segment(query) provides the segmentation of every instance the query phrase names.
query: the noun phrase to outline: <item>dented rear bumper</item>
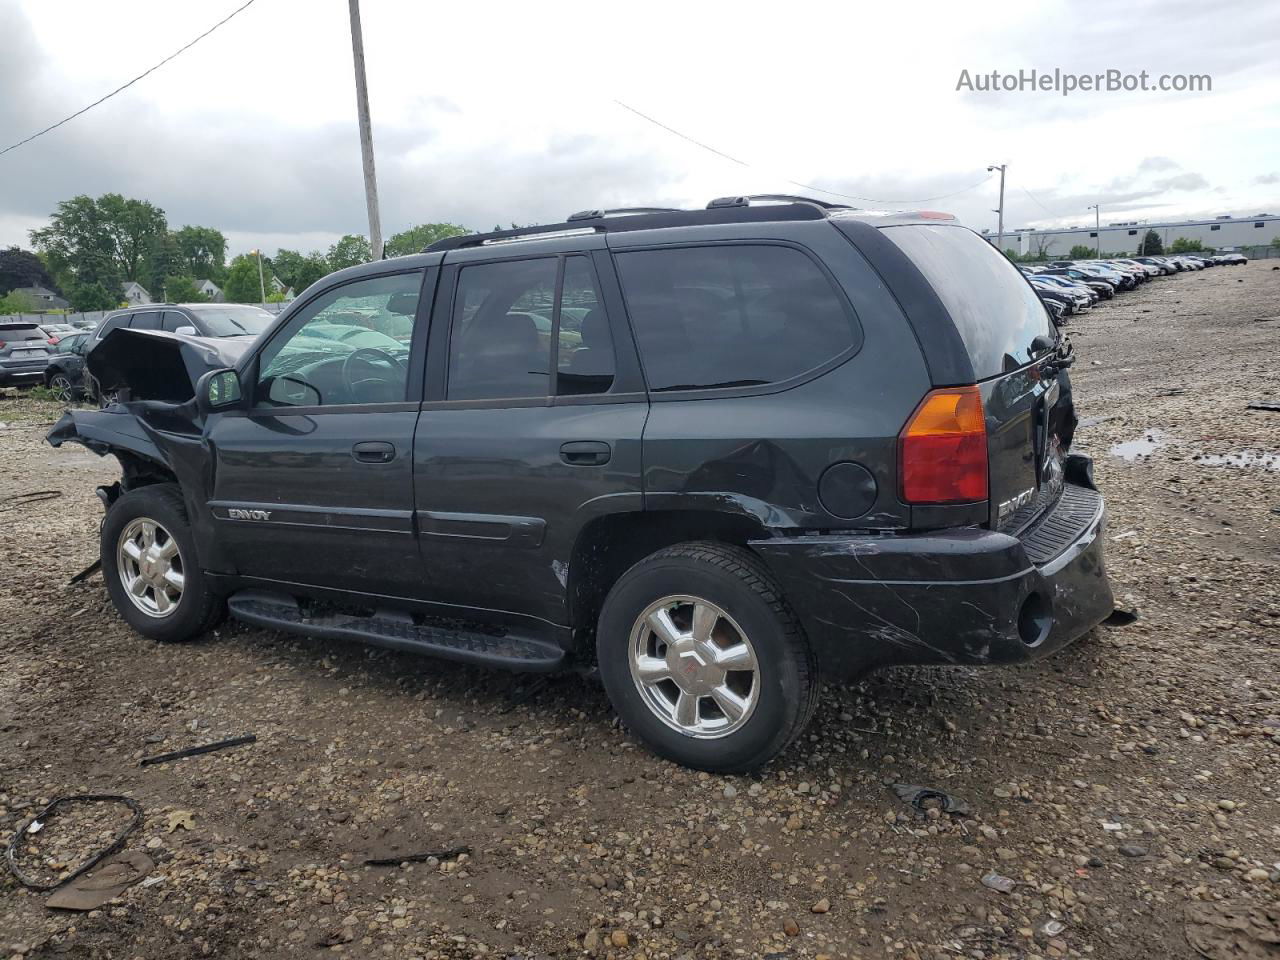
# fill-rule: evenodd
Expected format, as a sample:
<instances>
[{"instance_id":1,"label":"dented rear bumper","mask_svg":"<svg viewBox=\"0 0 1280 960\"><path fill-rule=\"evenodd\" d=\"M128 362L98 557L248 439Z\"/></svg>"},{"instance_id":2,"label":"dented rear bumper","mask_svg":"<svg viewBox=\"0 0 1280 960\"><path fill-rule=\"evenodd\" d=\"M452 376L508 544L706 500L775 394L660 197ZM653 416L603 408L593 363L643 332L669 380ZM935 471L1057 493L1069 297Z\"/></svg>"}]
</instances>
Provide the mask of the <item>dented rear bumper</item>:
<instances>
[{"instance_id":1,"label":"dented rear bumper","mask_svg":"<svg viewBox=\"0 0 1280 960\"><path fill-rule=\"evenodd\" d=\"M751 544L776 575L814 645L823 670L838 676L854 676L876 667L897 664L986 665L1024 662L1045 656L1077 639L1111 613L1114 603L1104 564L1105 503L1096 491L1069 483L1060 502L1018 537L973 527L914 534L804 536L756 541Z\"/></svg>"}]
</instances>

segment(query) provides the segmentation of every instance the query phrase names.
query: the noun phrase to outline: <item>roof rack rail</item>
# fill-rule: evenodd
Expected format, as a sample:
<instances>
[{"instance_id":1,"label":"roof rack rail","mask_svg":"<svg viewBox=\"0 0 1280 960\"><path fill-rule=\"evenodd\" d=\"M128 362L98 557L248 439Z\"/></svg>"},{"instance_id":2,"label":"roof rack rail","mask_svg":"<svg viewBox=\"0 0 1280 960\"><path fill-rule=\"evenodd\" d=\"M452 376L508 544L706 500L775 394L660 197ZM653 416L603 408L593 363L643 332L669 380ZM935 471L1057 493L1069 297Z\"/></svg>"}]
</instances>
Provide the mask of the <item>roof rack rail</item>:
<instances>
[{"instance_id":1,"label":"roof rack rail","mask_svg":"<svg viewBox=\"0 0 1280 960\"><path fill-rule=\"evenodd\" d=\"M848 205L824 201L799 195L781 194L759 194L746 196L747 201L771 201L812 204L824 210L843 209L854 209Z\"/></svg>"},{"instance_id":2,"label":"roof rack rail","mask_svg":"<svg viewBox=\"0 0 1280 960\"><path fill-rule=\"evenodd\" d=\"M590 219L599 219L610 216L627 215L633 215L681 212L680 208L664 207L635 207L631 208L593 209L575 212L567 218L567 222L572 222Z\"/></svg>"},{"instance_id":3,"label":"roof rack rail","mask_svg":"<svg viewBox=\"0 0 1280 960\"><path fill-rule=\"evenodd\" d=\"M751 206L748 197L734 197L712 202L717 205L701 210L685 210L662 208L637 208L613 210L585 210L573 215L565 222L444 238L427 246L423 252L437 252L526 240L549 239L557 235L580 235L584 233L607 233L726 223L813 220L825 219L829 208L822 203L801 198L778 206L767 205Z\"/></svg>"}]
</instances>

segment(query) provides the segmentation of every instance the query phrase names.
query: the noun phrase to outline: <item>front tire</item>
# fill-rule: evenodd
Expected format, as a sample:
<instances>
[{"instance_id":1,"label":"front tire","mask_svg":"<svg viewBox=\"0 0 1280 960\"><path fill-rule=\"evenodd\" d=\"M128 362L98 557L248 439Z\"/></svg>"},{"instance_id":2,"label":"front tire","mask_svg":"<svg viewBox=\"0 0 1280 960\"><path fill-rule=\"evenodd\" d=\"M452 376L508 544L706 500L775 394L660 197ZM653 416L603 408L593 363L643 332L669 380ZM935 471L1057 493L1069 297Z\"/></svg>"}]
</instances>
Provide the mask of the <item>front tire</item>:
<instances>
[{"instance_id":1,"label":"front tire","mask_svg":"<svg viewBox=\"0 0 1280 960\"><path fill-rule=\"evenodd\" d=\"M715 772L747 772L761 767L781 752L805 729L816 707L819 685L818 666L801 628L767 569L748 550L718 543L686 543L661 550L632 567L616 582L603 605L597 631L598 668L611 702L626 726L655 752L682 765Z\"/></svg>"},{"instance_id":2,"label":"front tire","mask_svg":"<svg viewBox=\"0 0 1280 960\"><path fill-rule=\"evenodd\" d=\"M195 545L179 488L172 484L155 484L136 489L120 497L111 507L103 523L100 538L101 561L108 592L117 611L134 630L153 639L166 642L190 640L203 635L220 620L224 610L222 599L214 594L197 561Z\"/></svg>"}]
</instances>

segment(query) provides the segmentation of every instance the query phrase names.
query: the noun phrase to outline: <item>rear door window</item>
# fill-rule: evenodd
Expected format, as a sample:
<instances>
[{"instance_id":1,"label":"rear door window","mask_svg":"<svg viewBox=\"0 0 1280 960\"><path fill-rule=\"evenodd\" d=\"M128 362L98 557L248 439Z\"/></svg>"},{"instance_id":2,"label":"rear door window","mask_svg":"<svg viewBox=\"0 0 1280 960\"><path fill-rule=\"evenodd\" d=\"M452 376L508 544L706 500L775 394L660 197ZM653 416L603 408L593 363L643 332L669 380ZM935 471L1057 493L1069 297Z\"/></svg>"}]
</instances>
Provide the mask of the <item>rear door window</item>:
<instances>
[{"instance_id":1,"label":"rear door window","mask_svg":"<svg viewBox=\"0 0 1280 960\"><path fill-rule=\"evenodd\" d=\"M623 252L615 255L626 303L641 354L645 376L651 391L667 391L754 386L785 381L808 372L850 351L857 343L857 330L851 310L813 259L793 247L761 244L723 244Z\"/></svg>"},{"instance_id":2,"label":"rear door window","mask_svg":"<svg viewBox=\"0 0 1280 960\"><path fill-rule=\"evenodd\" d=\"M160 329L160 322L161 314L157 312L148 312L134 315L130 327L131 329L152 330L156 330Z\"/></svg>"},{"instance_id":3,"label":"rear door window","mask_svg":"<svg viewBox=\"0 0 1280 960\"><path fill-rule=\"evenodd\" d=\"M560 310L558 318L556 395L561 396L605 393L612 387L615 371L614 351L608 318L603 307L590 260L584 256L572 256L565 259Z\"/></svg>"},{"instance_id":4,"label":"rear door window","mask_svg":"<svg viewBox=\"0 0 1280 960\"><path fill-rule=\"evenodd\" d=\"M1028 364L1032 358L1032 342L1038 335L1054 336L1048 313L1032 287L1005 256L971 230L956 225L914 224L881 228L883 234L901 248L923 274L954 321L969 354L977 381L984 380Z\"/></svg>"},{"instance_id":5,"label":"rear door window","mask_svg":"<svg viewBox=\"0 0 1280 960\"><path fill-rule=\"evenodd\" d=\"M550 388L551 338L559 257L471 265L461 268L454 302L449 352L448 399L510 399L548 396Z\"/></svg>"}]
</instances>

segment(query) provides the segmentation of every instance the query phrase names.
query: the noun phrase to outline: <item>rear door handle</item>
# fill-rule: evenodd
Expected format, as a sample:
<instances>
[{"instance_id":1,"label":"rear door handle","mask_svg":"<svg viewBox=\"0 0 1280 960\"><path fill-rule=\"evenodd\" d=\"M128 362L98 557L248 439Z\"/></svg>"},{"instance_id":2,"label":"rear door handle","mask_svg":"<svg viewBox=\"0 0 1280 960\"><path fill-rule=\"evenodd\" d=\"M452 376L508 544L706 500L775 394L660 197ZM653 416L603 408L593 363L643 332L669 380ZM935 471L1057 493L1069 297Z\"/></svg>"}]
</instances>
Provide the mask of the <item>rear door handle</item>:
<instances>
[{"instance_id":1,"label":"rear door handle","mask_svg":"<svg viewBox=\"0 0 1280 960\"><path fill-rule=\"evenodd\" d=\"M357 461L367 463L387 463L392 461L397 454L393 443L381 441L364 441L353 444L352 455Z\"/></svg>"},{"instance_id":2,"label":"rear door handle","mask_svg":"<svg viewBox=\"0 0 1280 960\"><path fill-rule=\"evenodd\" d=\"M608 443L601 441L575 441L562 444L560 454L562 461L569 465L580 466L592 466L603 465L609 462L611 455L611 449Z\"/></svg>"}]
</instances>

